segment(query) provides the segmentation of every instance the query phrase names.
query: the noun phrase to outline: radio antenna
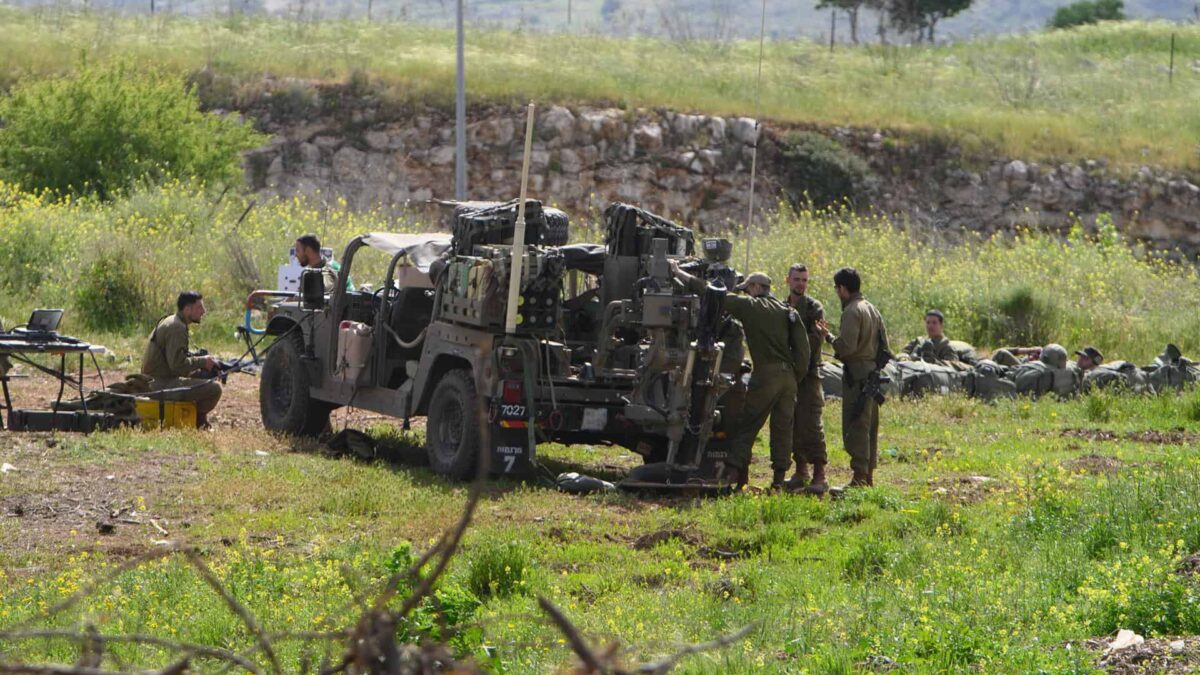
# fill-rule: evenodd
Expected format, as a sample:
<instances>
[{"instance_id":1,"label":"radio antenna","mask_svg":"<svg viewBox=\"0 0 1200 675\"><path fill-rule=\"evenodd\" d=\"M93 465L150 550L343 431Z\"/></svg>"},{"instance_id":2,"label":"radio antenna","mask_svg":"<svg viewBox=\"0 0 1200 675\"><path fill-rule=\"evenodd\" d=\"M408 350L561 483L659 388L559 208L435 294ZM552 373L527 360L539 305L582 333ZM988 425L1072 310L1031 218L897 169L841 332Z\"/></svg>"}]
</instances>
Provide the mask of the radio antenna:
<instances>
[{"instance_id":1,"label":"radio antenna","mask_svg":"<svg viewBox=\"0 0 1200 675\"><path fill-rule=\"evenodd\" d=\"M755 92L754 131L752 150L752 164L750 178L750 188L747 223L745 233L745 244L746 252L744 273L750 274L751 232L755 218L755 189L757 165L757 153L759 140L761 108L761 84L764 53L767 0L763 0L761 14L760 37L760 45Z\"/></svg>"}]
</instances>

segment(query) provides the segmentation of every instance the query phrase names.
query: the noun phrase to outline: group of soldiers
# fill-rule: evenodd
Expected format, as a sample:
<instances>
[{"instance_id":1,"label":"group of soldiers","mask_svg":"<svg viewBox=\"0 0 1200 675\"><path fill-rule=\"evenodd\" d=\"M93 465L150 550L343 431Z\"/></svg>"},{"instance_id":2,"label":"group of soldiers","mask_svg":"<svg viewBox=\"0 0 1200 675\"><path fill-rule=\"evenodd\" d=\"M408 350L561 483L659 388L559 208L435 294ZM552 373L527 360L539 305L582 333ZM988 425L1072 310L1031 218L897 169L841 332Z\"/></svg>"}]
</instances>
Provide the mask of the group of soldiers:
<instances>
[{"instance_id":1,"label":"group of soldiers","mask_svg":"<svg viewBox=\"0 0 1200 675\"><path fill-rule=\"evenodd\" d=\"M220 363L208 355L193 355L189 348L189 327L194 324L200 324L206 312L202 293L188 290L179 294L176 301L176 312L160 319L149 337L143 354L141 372L149 380L148 387L159 399L174 401L189 401L195 403L197 410L197 425L202 428L209 428L208 415L217 405L222 395L222 385L215 379ZM326 260L321 253L321 243L315 235L309 234L297 238L294 245L295 256L301 266L321 270L326 288L332 288L337 281L339 268L336 262Z\"/></svg>"},{"instance_id":2,"label":"group of soldiers","mask_svg":"<svg viewBox=\"0 0 1200 675\"><path fill-rule=\"evenodd\" d=\"M719 476L743 487L747 482L753 444L760 430L769 419L772 489L819 495L829 490L826 468L828 457L822 418L825 397L821 381L821 347L827 343L843 366L841 385L847 403L842 410L842 441L851 459L851 487L871 486L878 459L879 405L869 388L872 374L877 371L878 354L887 347L886 329L879 311L861 294L862 279L857 270L848 267L837 270L832 281L842 309L837 335L830 330L822 304L807 293L811 274L805 265L797 263L788 270L787 283L789 292L785 302L771 294L772 279L761 271L749 275L735 289L746 295L725 294L723 310L741 323L754 367L729 454ZM673 265L673 275L688 288L698 291L707 283ZM796 469L791 479L786 476L794 461Z\"/></svg>"}]
</instances>

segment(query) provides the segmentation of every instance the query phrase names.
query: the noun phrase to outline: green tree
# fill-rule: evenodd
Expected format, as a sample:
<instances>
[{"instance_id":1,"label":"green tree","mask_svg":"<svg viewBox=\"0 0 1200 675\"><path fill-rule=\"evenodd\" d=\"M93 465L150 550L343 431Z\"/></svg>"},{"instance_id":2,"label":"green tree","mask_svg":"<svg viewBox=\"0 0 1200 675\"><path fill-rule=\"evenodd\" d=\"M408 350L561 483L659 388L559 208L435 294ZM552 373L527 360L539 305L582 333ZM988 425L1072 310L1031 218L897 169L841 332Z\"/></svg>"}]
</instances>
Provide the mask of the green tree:
<instances>
[{"instance_id":1,"label":"green tree","mask_svg":"<svg viewBox=\"0 0 1200 675\"><path fill-rule=\"evenodd\" d=\"M1125 19L1123 0L1082 0L1077 2L1058 8L1047 24L1050 28L1059 29L1082 25L1093 24L1102 21L1120 21Z\"/></svg>"},{"instance_id":2,"label":"green tree","mask_svg":"<svg viewBox=\"0 0 1200 675\"><path fill-rule=\"evenodd\" d=\"M816 5L816 9L830 9L836 11L840 10L845 12L847 16L850 29L851 41L855 44L859 44L858 33L858 26L859 12L863 7L869 5L868 0L819 0Z\"/></svg>"},{"instance_id":3,"label":"green tree","mask_svg":"<svg viewBox=\"0 0 1200 675\"><path fill-rule=\"evenodd\" d=\"M916 31L918 41L934 42L936 24L943 19L957 15L971 6L973 0L890 0L888 12L892 25L902 32Z\"/></svg>"},{"instance_id":4,"label":"green tree","mask_svg":"<svg viewBox=\"0 0 1200 675\"><path fill-rule=\"evenodd\" d=\"M98 67L83 65L73 74L19 83L8 97L0 100L0 177L29 191L47 190L58 195L95 195L105 200L141 181L154 182L173 178L198 179L207 183L235 184L243 180L240 152L262 143L265 138L237 118L201 112L197 95L179 77L156 70L139 70L120 64Z\"/></svg>"}]
</instances>

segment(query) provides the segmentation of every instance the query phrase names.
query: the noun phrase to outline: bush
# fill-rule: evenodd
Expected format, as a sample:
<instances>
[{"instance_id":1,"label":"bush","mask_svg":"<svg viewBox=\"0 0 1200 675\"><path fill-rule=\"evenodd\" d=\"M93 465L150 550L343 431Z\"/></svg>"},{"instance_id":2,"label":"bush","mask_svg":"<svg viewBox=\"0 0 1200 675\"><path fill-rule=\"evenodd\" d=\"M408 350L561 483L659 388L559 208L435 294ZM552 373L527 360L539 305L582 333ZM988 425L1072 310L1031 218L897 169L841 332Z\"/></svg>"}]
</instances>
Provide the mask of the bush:
<instances>
[{"instance_id":1,"label":"bush","mask_svg":"<svg viewBox=\"0 0 1200 675\"><path fill-rule=\"evenodd\" d=\"M867 202L874 191L877 180L864 160L837 142L819 134L810 132L794 132L784 139L782 153L782 176L783 188L789 200L794 206L803 207L810 204L819 208L847 205L852 207Z\"/></svg>"},{"instance_id":2,"label":"bush","mask_svg":"<svg viewBox=\"0 0 1200 675\"><path fill-rule=\"evenodd\" d=\"M119 255L102 255L85 268L75 295L75 308L86 326L94 329L118 331L132 327L149 319L149 306L137 271L132 261L127 257Z\"/></svg>"},{"instance_id":3,"label":"bush","mask_svg":"<svg viewBox=\"0 0 1200 675\"><path fill-rule=\"evenodd\" d=\"M485 545L470 557L468 576L468 588L477 597L483 599L491 597L502 598L518 593L524 592L530 563L527 551L522 547L513 543L501 544L489 544Z\"/></svg>"},{"instance_id":4,"label":"bush","mask_svg":"<svg viewBox=\"0 0 1200 675\"><path fill-rule=\"evenodd\" d=\"M1125 19L1123 0L1082 0L1077 2L1058 8L1047 24L1050 28L1061 29L1077 26L1097 23L1101 21L1120 21Z\"/></svg>"},{"instance_id":5,"label":"bush","mask_svg":"<svg viewBox=\"0 0 1200 675\"><path fill-rule=\"evenodd\" d=\"M1010 289L993 300L990 307L982 308L978 332L970 338L972 342L984 344L1017 346L1042 345L1056 339L1064 339L1054 335L1053 327L1058 323L1056 309L1030 286L1022 285Z\"/></svg>"},{"instance_id":6,"label":"bush","mask_svg":"<svg viewBox=\"0 0 1200 675\"><path fill-rule=\"evenodd\" d=\"M0 175L28 191L48 190L57 195L96 195L105 200L143 181L157 182L167 178L194 178L206 183L236 183L241 180L240 151L259 145L263 137L238 120L201 112L194 88L186 88L178 77L153 70L141 72L119 64L100 68L85 65L73 74L42 80L27 80L17 85L10 96L0 101Z\"/></svg>"}]
</instances>

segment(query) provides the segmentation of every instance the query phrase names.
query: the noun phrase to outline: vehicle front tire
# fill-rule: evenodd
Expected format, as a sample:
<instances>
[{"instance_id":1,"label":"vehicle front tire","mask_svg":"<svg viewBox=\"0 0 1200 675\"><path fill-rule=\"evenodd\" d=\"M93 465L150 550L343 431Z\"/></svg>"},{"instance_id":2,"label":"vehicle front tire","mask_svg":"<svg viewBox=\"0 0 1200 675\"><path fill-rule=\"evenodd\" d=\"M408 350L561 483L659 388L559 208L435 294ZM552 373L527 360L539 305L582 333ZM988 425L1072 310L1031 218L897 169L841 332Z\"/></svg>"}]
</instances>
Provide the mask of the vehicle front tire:
<instances>
[{"instance_id":1,"label":"vehicle front tire","mask_svg":"<svg viewBox=\"0 0 1200 675\"><path fill-rule=\"evenodd\" d=\"M261 372L259 393L261 418L265 428L271 431L298 436L316 436L328 429L332 405L311 397L310 391L311 381L307 366L302 362L303 338L295 334L281 336L270 348Z\"/></svg>"},{"instance_id":2,"label":"vehicle front tire","mask_svg":"<svg viewBox=\"0 0 1200 675\"><path fill-rule=\"evenodd\" d=\"M457 480L465 480L474 476L481 451L481 427L484 422L480 413L480 404L470 371L465 368L448 371L435 386L428 409L426 435L426 447L431 467L436 473Z\"/></svg>"}]
</instances>

